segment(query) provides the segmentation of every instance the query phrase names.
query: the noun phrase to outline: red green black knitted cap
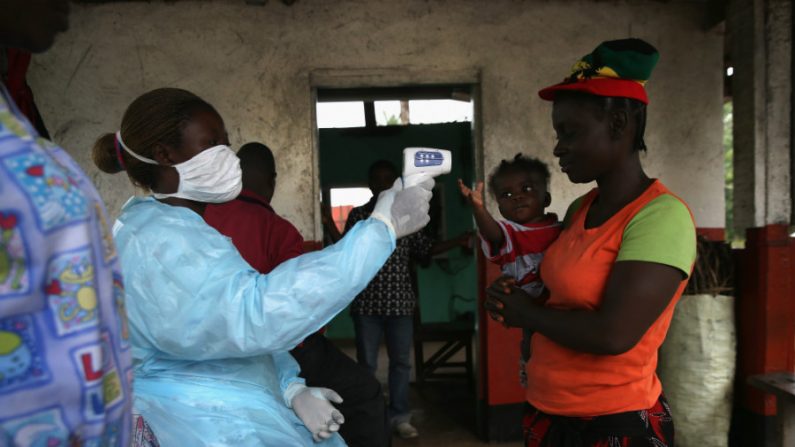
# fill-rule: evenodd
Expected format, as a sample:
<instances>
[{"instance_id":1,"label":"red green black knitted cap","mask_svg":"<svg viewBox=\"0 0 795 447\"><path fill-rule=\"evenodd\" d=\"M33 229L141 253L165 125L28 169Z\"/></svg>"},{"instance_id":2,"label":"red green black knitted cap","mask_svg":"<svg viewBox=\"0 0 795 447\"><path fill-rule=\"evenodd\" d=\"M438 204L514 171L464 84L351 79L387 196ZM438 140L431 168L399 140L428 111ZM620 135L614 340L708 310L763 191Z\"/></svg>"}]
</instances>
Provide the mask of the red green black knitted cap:
<instances>
[{"instance_id":1,"label":"red green black knitted cap","mask_svg":"<svg viewBox=\"0 0 795 447\"><path fill-rule=\"evenodd\" d=\"M648 97L644 86L659 58L659 53L652 45L640 39L621 39L601 43L594 51L580 59L572 68L572 74L562 82L538 91L539 96L545 100L553 101L557 92L564 91L575 91L598 96L632 98L648 104Z\"/></svg>"}]
</instances>

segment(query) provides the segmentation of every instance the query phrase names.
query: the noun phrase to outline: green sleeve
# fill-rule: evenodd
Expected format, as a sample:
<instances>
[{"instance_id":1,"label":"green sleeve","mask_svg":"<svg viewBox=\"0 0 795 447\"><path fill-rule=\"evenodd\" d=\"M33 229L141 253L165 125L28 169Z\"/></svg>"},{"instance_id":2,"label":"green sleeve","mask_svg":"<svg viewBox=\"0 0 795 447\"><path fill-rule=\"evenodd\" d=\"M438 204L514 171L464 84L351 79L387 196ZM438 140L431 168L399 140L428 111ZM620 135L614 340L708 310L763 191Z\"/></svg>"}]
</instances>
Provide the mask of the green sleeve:
<instances>
[{"instance_id":1,"label":"green sleeve","mask_svg":"<svg viewBox=\"0 0 795 447\"><path fill-rule=\"evenodd\" d=\"M641 261L652 262L671 266L680 270L688 277L691 271L696 255L696 234L693 219L686 205L675 197L669 194L663 194L650 202L637 213L625 228L622 241L616 261Z\"/></svg>"}]
</instances>

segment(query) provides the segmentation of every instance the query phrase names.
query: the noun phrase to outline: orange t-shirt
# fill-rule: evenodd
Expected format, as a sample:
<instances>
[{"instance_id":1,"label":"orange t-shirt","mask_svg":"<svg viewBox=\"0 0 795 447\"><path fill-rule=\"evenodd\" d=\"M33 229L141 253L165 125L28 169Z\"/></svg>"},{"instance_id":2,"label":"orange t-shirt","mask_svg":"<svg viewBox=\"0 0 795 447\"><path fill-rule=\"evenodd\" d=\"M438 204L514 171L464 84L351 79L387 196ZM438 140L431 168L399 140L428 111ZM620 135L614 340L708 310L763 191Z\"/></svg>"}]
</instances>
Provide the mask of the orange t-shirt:
<instances>
[{"instance_id":1,"label":"orange t-shirt","mask_svg":"<svg viewBox=\"0 0 795 447\"><path fill-rule=\"evenodd\" d=\"M586 214L599 190L594 189L572 205L566 227L557 240L548 249L541 267L541 276L551 295L546 306L561 309L597 309L600 305L609 275L616 261L637 260L671 265L689 276L695 257L695 227L690 211L684 203L656 179L640 196L598 227L585 229L584 222ZM661 384L656 375L657 352L666 335L675 306L688 281L684 279L667 307L635 346L627 352L615 356L590 354L566 348L537 332L532 339L532 356L527 366L528 384L526 395L528 402L545 413L576 417L597 416L651 408L661 394Z\"/></svg>"}]
</instances>

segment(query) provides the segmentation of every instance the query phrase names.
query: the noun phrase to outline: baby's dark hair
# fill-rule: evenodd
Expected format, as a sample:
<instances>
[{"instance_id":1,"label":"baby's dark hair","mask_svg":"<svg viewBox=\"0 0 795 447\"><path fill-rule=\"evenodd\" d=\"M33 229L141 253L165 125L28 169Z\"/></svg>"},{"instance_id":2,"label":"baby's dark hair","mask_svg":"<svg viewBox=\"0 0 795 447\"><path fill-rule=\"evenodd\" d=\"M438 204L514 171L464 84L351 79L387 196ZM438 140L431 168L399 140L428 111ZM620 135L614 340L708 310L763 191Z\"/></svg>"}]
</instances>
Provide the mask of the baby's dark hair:
<instances>
[{"instance_id":1,"label":"baby's dark hair","mask_svg":"<svg viewBox=\"0 0 795 447\"><path fill-rule=\"evenodd\" d=\"M526 156L518 152L513 159L509 160L503 159L490 175L488 181L488 185L493 194L496 191L495 182L498 177L509 172L517 172L536 173L540 175L544 181L545 185L549 186L550 175L550 171L545 163L535 158Z\"/></svg>"}]
</instances>

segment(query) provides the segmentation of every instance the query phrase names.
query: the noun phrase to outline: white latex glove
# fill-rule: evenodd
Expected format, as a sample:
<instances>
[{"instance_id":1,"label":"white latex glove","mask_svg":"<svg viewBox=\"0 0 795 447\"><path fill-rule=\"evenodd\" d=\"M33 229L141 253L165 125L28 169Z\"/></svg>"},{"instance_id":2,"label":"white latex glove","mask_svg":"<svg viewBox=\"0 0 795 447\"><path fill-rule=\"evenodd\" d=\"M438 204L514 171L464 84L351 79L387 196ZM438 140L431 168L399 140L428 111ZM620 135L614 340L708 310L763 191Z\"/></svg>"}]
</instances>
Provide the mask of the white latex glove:
<instances>
[{"instance_id":1,"label":"white latex glove","mask_svg":"<svg viewBox=\"0 0 795 447\"><path fill-rule=\"evenodd\" d=\"M291 394L291 406L296 414L312 434L315 442L320 442L331 437L336 432L344 422L344 415L330 403L342 403L343 399L334 391L328 388L308 387L302 384L291 384L287 392Z\"/></svg>"},{"instance_id":2,"label":"white latex glove","mask_svg":"<svg viewBox=\"0 0 795 447\"><path fill-rule=\"evenodd\" d=\"M398 178L390 189L381 192L371 216L387 224L394 232L397 238L404 237L421 229L429 222L430 218L428 213L430 200L432 196L432 190L434 183L433 179L429 179L409 188L404 189L402 179Z\"/></svg>"}]
</instances>

